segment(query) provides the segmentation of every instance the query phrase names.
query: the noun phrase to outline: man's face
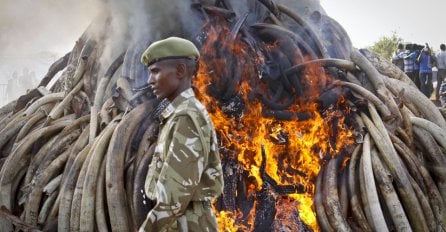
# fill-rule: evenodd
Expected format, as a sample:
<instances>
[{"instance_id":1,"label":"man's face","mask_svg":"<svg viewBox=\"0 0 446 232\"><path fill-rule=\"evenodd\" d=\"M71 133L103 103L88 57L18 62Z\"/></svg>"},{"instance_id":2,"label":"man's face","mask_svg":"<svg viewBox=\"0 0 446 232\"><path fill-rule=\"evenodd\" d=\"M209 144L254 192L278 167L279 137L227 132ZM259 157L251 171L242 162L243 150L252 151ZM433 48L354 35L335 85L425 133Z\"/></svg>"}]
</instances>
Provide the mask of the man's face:
<instances>
[{"instance_id":1,"label":"man's face","mask_svg":"<svg viewBox=\"0 0 446 232\"><path fill-rule=\"evenodd\" d=\"M148 67L148 71L149 75L148 83L152 89L156 97L160 100L166 98L171 101L179 94L179 88L181 80L178 75L176 64L165 59L165 61L160 61L153 64Z\"/></svg>"}]
</instances>

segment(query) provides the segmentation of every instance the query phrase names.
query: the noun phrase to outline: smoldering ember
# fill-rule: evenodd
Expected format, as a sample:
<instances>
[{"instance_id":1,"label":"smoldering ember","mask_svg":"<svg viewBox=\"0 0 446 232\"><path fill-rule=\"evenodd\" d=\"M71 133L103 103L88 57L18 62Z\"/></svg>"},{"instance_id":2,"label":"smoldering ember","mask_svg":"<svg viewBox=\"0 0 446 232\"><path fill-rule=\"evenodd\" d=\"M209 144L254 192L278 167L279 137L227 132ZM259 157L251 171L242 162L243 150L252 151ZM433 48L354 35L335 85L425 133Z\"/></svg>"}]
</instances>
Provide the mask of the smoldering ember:
<instances>
[{"instance_id":1,"label":"smoldering ember","mask_svg":"<svg viewBox=\"0 0 446 232\"><path fill-rule=\"evenodd\" d=\"M141 53L153 41L170 36L184 37L194 42L201 51L199 75L193 81L196 93L210 113L218 135L225 182L224 193L212 204L222 231L445 231L446 174L445 170L446 126L443 109L438 108L418 90L408 77L387 60L367 50L354 48L346 31L324 11L317 0L253 0L149 1L138 1L131 11L119 10L120 1L105 1L105 12L94 19L69 52L51 65L38 86L1 108L0 138L1 154L0 189L0 226L2 231L136 231L152 206L147 203L142 191L147 170L157 139L158 117L165 104L156 100L150 88L146 88L147 71L140 62ZM55 85L47 85L56 77Z\"/></svg>"}]
</instances>

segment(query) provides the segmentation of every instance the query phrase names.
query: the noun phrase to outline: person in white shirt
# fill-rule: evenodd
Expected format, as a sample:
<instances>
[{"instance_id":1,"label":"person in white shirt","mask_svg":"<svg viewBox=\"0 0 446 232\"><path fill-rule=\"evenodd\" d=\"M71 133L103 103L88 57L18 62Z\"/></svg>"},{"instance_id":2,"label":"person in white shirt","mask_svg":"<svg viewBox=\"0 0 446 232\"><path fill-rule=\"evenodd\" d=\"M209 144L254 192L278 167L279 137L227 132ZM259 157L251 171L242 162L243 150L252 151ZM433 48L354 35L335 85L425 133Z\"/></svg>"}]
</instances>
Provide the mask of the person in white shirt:
<instances>
[{"instance_id":1,"label":"person in white shirt","mask_svg":"<svg viewBox=\"0 0 446 232\"><path fill-rule=\"evenodd\" d=\"M446 76L446 46L445 44L441 44L440 47L440 51L437 55L436 57L437 59L437 69L438 67L437 79L436 96L436 100L439 100L439 93L440 87L443 81L445 80Z\"/></svg>"},{"instance_id":2,"label":"person in white shirt","mask_svg":"<svg viewBox=\"0 0 446 232\"><path fill-rule=\"evenodd\" d=\"M394 53L392 57L392 63L394 64L403 71L404 71L404 57L406 56L403 43L402 45L400 42L397 49Z\"/></svg>"}]
</instances>

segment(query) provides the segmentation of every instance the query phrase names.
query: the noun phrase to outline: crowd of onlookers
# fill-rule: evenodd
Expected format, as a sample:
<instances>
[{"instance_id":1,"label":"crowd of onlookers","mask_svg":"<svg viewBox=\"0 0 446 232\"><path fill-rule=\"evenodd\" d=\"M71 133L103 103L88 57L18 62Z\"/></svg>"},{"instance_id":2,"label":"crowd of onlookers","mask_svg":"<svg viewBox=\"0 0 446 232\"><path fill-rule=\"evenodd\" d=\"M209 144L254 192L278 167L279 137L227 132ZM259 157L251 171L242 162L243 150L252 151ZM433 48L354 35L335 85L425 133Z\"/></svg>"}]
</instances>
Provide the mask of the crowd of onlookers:
<instances>
[{"instance_id":1,"label":"crowd of onlookers","mask_svg":"<svg viewBox=\"0 0 446 232\"><path fill-rule=\"evenodd\" d=\"M407 76L411 79L424 95L430 98L435 91L435 99L440 101L442 106L446 106L446 47L445 43L440 45L440 51L434 55L428 44L423 45L415 44L403 44L399 43L397 48L392 57L392 62L398 67L405 72ZM435 89L433 85L433 68L437 68L437 84Z\"/></svg>"}]
</instances>

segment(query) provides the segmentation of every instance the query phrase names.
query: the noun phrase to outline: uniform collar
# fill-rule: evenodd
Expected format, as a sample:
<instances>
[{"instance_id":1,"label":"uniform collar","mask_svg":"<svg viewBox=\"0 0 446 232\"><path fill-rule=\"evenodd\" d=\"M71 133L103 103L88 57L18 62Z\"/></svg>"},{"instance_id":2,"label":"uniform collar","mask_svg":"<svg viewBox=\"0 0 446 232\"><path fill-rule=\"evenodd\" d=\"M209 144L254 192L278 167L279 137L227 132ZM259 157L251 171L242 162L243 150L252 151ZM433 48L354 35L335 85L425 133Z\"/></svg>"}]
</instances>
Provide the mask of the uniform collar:
<instances>
[{"instance_id":1,"label":"uniform collar","mask_svg":"<svg viewBox=\"0 0 446 232\"><path fill-rule=\"evenodd\" d=\"M182 92L171 102L168 105L160 115L162 120L167 118L171 116L174 112L177 107L183 102L188 99L195 96L194 92L193 92L192 88L188 88Z\"/></svg>"}]
</instances>

